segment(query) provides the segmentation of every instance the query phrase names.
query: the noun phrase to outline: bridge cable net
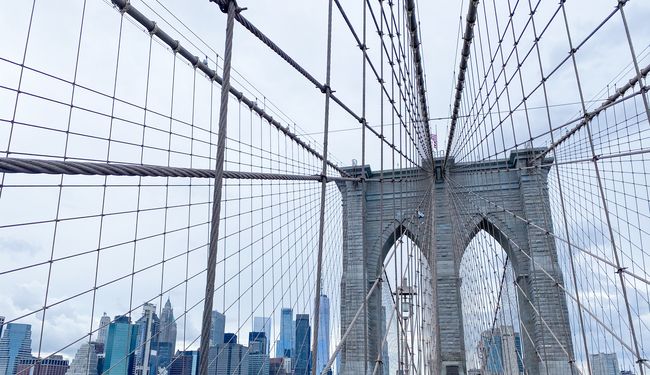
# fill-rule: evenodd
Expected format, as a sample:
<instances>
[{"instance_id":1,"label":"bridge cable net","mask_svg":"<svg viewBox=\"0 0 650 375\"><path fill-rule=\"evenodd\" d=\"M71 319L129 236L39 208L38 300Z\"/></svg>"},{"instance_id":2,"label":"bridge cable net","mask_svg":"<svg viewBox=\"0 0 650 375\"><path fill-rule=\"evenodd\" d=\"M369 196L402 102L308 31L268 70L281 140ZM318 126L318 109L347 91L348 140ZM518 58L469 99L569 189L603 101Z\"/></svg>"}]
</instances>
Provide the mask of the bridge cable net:
<instances>
[{"instance_id":1,"label":"bridge cable net","mask_svg":"<svg viewBox=\"0 0 650 375\"><path fill-rule=\"evenodd\" d=\"M469 1L461 26L457 79L452 91L447 152L438 162L445 167L445 185L456 232L453 242L460 266L464 327L464 348L467 367L508 374L531 373L600 373L603 365L616 363L616 370L644 375L649 370L650 302L648 263L650 256L643 244L649 240L647 228L650 206L648 195L648 133L650 116L647 80L650 61L650 44L643 26L650 11L647 3L630 1L549 3L532 1Z\"/></svg>"},{"instance_id":2,"label":"bridge cable net","mask_svg":"<svg viewBox=\"0 0 650 375\"><path fill-rule=\"evenodd\" d=\"M250 30L277 53L279 48L246 19L233 1L209 4L223 31L226 47L211 45L160 1L82 1L59 4L36 1L10 4L11 18L1 27L10 42L0 53L0 112L2 151L0 159L0 253L0 308L1 346L18 343L22 348L6 374L20 374L59 363L71 374L232 373L262 374L339 372L335 360L344 356L351 326L369 326L368 300L385 280L394 292L401 281L382 276L368 281L368 298L362 299L349 326L341 326L340 286L344 270L341 184L389 183L405 191L422 181L421 177L394 177L384 182L384 171L400 168L419 170L432 155L417 18L412 1L366 3L353 11L337 1L329 1L329 34L348 37L347 44L358 53L364 84L352 94L331 89L336 78L317 81L303 67L296 70L318 89L337 120L344 115L361 129L356 151L363 165L372 162L379 166L371 177L360 167L345 168L328 150L327 109L322 141L313 139L307 124L298 125L249 81L228 55L237 50L238 38L225 30L228 17L234 22L234 35ZM399 300L386 303L395 320L389 325L401 351L389 350L395 366L425 373L434 352L429 316L431 292L421 253L399 267L412 286L421 290L411 316L402 315ZM415 251L411 245L395 247L387 257L406 259ZM388 331L372 350L365 340L366 353L382 353L388 345ZM412 220L428 208L425 199L408 211ZM371 361L376 373L390 360L380 354ZM348 13L362 14L363 26L349 21ZM282 51L279 56L296 69L299 65ZM365 111L371 105L381 111Z\"/></svg>"}]
</instances>

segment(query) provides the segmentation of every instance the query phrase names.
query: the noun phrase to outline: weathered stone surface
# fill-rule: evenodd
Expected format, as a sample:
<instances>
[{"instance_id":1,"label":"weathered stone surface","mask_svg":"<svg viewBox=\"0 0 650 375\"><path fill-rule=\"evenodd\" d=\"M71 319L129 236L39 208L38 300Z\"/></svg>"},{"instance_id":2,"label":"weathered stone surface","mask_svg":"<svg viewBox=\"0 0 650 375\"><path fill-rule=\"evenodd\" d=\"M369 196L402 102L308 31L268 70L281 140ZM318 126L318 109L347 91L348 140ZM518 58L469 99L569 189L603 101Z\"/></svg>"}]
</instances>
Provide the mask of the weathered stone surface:
<instances>
[{"instance_id":1,"label":"weathered stone surface","mask_svg":"<svg viewBox=\"0 0 650 375\"><path fill-rule=\"evenodd\" d=\"M569 374L569 360L573 355L566 299L556 282L563 283L554 241L548 233L535 227L552 228L547 182L548 169L522 168L539 150L531 149L513 152L509 159L469 164L450 164L442 179L418 170L406 169L373 173L368 166L347 168L350 173L384 181L368 181L364 184L349 182L337 184L343 195L343 278L341 284L341 330L345 332L375 280L380 276L382 265L389 250L400 236L406 235L416 243L427 259L432 275L435 305L436 349L433 374L444 374L457 368L460 375L466 372L459 271L463 254L470 241L480 230L484 230L495 238L508 254L521 289L519 293L519 306L523 329L529 333L520 335L524 341L524 360L529 374ZM381 293L378 289L371 297L363 315L354 327L341 353L341 370L343 374L371 374L377 359L381 336ZM435 160L432 167L440 167L441 160Z\"/></svg>"}]
</instances>

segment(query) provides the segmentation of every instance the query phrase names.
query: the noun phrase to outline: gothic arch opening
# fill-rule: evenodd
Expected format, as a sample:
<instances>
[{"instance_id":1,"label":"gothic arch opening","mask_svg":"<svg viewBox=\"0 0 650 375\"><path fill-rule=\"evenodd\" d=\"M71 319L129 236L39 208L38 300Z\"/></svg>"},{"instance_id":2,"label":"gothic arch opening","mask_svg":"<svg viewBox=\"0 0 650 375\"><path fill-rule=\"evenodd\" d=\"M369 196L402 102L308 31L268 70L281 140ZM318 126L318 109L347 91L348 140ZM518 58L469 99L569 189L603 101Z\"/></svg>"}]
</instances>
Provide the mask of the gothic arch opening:
<instances>
[{"instance_id":1,"label":"gothic arch opening","mask_svg":"<svg viewBox=\"0 0 650 375\"><path fill-rule=\"evenodd\" d=\"M424 353L433 353L435 348L433 310L433 289L432 274L424 253L418 245L420 239L405 226L399 225L385 243L383 252L381 301L383 314L385 318L385 325L381 331L383 374L406 373L414 373L415 369L406 367L405 363L411 363L422 369L431 367L432 358L425 357Z\"/></svg>"},{"instance_id":2,"label":"gothic arch opening","mask_svg":"<svg viewBox=\"0 0 650 375\"><path fill-rule=\"evenodd\" d=\"M469 232L463 250L459 267L460 291L463 320L463 336L467 369L480 369L482 373L523 374L525 370L524 353L524 340L519 310L518 291L514 282L516 277L513 252L507 236L486 218L482 218Z\"/></svg>"}]
</instances>

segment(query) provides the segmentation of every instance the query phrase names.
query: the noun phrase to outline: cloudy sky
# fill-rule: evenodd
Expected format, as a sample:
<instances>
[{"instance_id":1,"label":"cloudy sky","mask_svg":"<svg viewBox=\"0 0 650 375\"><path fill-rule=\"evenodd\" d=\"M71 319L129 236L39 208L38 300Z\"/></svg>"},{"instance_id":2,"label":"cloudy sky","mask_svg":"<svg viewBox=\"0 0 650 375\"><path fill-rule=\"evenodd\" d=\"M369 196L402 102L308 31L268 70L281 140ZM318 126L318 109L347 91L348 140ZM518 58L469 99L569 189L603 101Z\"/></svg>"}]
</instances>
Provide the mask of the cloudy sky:
<instances>
[{"instance_id":1,"label":"cloudy sky","mask_svg":"<svg viewBox=\"0 0 650 375\"><path fill-rule=\"evenodd\" d=\"M158 305L169 295L179 317L183 346L196 347L205 274L201 272L206 249L211 191L205 180L158 179L40 176L6 176L0 203L0 315L34 325L33 349L49 354L84 336L105 310L111 316L131 310L137 318L141 302L152 299ZM0 33L6 36L0 54L0 151L14 157L31 156L212 168L219 89L137 26L127 15L123 18L108 2L98 0L55 2L36 0L30 27L31 1L2 3ZM228 330L248 333L251 315L278 315L280 306L295 306L295 313L312 312L319 183L245 184L235 181L226 186L221 247L215 308L226 311ZM323 94L240 26L236 24L233 54L233 84L317 149L321 150L323 122ZM458 55L459 31L463 29L467 2L422 1L418 4L430 118L431 133L437 133L440 150L444 147ZM325 81L327 1L240 1L245 16L321 82ZM318 174L320 162L297 148L232 99L229 116L229 138L226 169ZM221 67L226 16L209 1L132 1L133 5L194 54L209 61L210 68ZM606 85L627 80L617 74L629 70L629 52L620 20L609 22L585 45L578 57L585 97L592 106L607 97ZM331 85L338 97L360 115L362 106L362 56L338 11L334 11ZM360 124L334 104L330 119L330 156L339 166L362 160ZM326 196L328 209L325 290L333 301L338 300L340 273L340 199L332 183ZM571 66L566 63L548 84L554 125L574 119L580 108ZM612 10L616 1L568 1L566 9L575 45L584 39ZM647 56L650 4L637 0L629 3L628 19L638 55ZM543 62L549 69L566 56L569 49L562 23L555 22L540 45ZM460 159L499 157L521 139L507 133L481 155L466 151L461 144L451 151ZM381 126L380 87L368 69L367 118L370 126ZM381 164L379 140L368 135L365 160L376 171ZM362 1L342 3L355 29L362 30ZM368 44L370 58L378 65L381 51L373 22L368 19ZM530 110L533 136L547 130L545 111ZM384 149L384 168L413 166ZM526 88L541 80L537 69L522 69ZM46 312L41 345L42 307L46 297L48 302L64 301ZM388 134L396 120L385 104L383 123ZM505 1L481 6L482 12L497 4L503 22L509 4ZM529 16L523 9L513 19L520 29ZM544 105L540 91L530 98L530 107ZM538 13L542 21L556 8L543 6ZM535 146L547 145L549 137L537 137ZM495 30L494 17L489 15L485 24ZM331 320L338 321L338 310L333 303ZM522 94L513 92L512 103L520 102ZM72 356L78 343L62 351ZM517 122L525 121L522 113L512 115ZM15 96L18 89L36 95ZM48 259L62 259L49 268ZM92 249L102 248L100 258ZM99 284L96 294L88 291Z\"/></svg>"}]
</instances>

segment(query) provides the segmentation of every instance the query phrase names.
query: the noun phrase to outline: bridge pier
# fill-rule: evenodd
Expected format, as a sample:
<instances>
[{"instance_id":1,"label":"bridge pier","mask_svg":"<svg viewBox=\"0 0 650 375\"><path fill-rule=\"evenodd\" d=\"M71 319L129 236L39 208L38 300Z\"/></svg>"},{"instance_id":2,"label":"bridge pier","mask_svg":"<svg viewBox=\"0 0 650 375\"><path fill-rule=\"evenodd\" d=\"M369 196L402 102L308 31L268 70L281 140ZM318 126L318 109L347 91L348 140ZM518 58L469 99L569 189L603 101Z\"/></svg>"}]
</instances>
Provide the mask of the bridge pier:
<instances>
[{"instance_id":1,"label":"bridge pier","mask_svg":"<svg viewBox=\"0 0 650 375\"><path fill-rule=\"evenodd\" d=\"M524 365L528 374L566 375L572 373L573 354L566 298L560 286L564 283L558 260L554 237L541 228L553 229L547 184L548 168L523 168L540 150L531 149L512 152L509 159L467 164L451 162L443 175L439 160L433 161L437 172L430 175L413 169L384 172L384 182L372 181L377 178L368 167L364 167L367 178L365 199L360 182L338 182L343 198L343 279L341 285L341 330L345 331L360 307L372 284L379 277L386 254L400 236L406 235L416 243L428 261L433 282L436 335L436 350L432 373L446 375L467 374L463 325L460 267L464 251L477 233L483 230L495 238L506 252L516 275ZM354 327L341 353L341 373L346 374L372 374L381 344L381 292L379 287L371 297L366 314ZM432 224L417 215L417 210L422 210L426 219L433 215ZM361 167L347 169L352 174L360 174ZM366 218L362 217L362 202L366 207ZM428 201L422 202L427 192L432 193ZM408 175L407 182L395 182Z\"/></svg>"}]
</instances>

